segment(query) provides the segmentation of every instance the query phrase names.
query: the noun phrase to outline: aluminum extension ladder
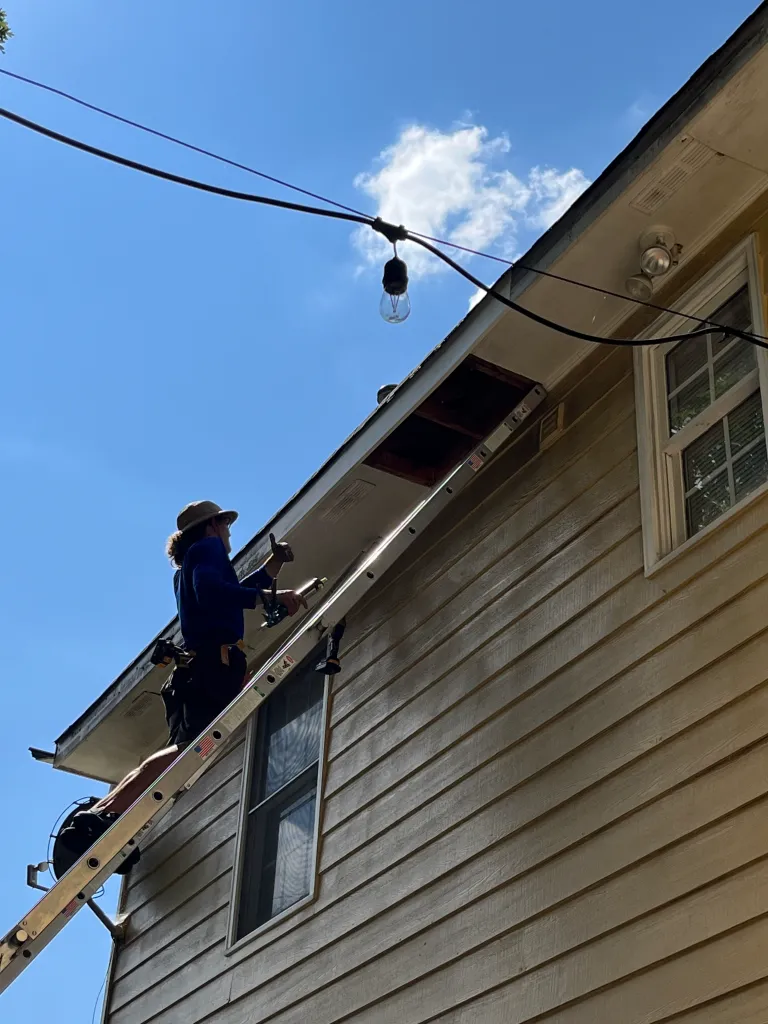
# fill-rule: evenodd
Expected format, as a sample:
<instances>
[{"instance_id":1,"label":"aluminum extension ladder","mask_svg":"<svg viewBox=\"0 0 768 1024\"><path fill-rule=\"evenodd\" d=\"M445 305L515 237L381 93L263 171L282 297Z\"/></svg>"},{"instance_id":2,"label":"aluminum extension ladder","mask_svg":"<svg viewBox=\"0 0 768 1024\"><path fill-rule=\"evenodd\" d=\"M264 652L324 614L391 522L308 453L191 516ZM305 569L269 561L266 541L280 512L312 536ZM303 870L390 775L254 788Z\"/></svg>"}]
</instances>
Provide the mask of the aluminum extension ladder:
<instances>
[{"instance_id":1,"label":"aluminum extension ladder","mask_svg":"<svg viewBox=\"0 0 768 1024\"><path fill-rule=\"evenodd\" d=\"M230 735L251 716L257 708L329 631L328 621L338 623L424 529L469 482L545 398L545 388L536 384L508 417L431 491L388 536L384 537L362 561L294 631L269 663L259 668L250 677L242 691L195 742L190 744L153 784L72 867L0 941L0 992L4 991L89 900L184 791L192 786L222 751Z\"/></svg>"}]
</instances>

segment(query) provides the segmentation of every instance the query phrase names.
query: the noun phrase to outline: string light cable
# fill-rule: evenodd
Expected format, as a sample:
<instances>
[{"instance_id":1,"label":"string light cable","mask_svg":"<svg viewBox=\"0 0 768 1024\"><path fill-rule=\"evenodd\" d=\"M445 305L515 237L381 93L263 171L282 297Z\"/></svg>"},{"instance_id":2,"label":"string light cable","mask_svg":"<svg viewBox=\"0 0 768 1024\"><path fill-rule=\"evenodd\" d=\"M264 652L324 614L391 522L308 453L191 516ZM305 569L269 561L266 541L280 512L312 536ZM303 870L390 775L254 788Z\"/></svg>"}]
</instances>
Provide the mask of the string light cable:
<instances>
[{"instance_id":1,"label":"string light cable","mask_svg":"<svg viewBox=\"0 0 768 1024\"><path fill-rule=\"evenodd\" d=\"M357 215L364 216L360 211L261 171L244 164L160 131L91 103L65 91L0 67L0 74L69 100L80 106L159 138L218 161L319 201Z\"/></svg>"},{"instance_id":2,"label":"string light cable","mask_svg":"<svg viewBox=\"0 0 768 1024\"><path fill-rule=\"evenodd\" d=\"M76 104L147 133L270 181L284 187L361 217L369 216L360 211L229 158L185 141L108 110L65 91L0 67L0 74L66 99ZM681 317L706 326L719 327L715 322L689 313L685 314L660 304L623 294L600 286L594 285L517 261L512 261L496 255L418 232L408 232L412 241L419 238L429 242L500 263L603 295L616 298L624 302L628 300L651 309ZM768 342L768 337L751 332L751 338Z\"/></svg>"},{"instance_id":3,"label":"string light cable","mask_svg":"<svg viewBox=\"0 0 768 1024\"><path fill-rule=\"evenodd\" d=\"M605 345L636 347L662 342L682 341L711 334L713 330L722 331L725 335L741 339L768 350L768 340L760 336L709 320L701 321L708 326L699 330L657 339L635 339L605 338L577 330L544 317L520 305L484 283L455 261L424 236L410 232L404 227L390 224L380 218L373 218L362 213L323 209L261 195L234 190L178 175L107 151L62 134L0 107L1 117L55 141L124 167L197 190L229 198L368 226L382 235L394 245L399 241L410 241L426 249L470 282L512 310L544 327L578 340ZM687 314L671 310L684 318Z\"/></svg>"},{"instance_id":4,"label":"string light cable","mask_svg":"<svg viewBox=\"0 0 768 1024\"><path fill-rule=\"evenodd\" d=\"M115 113L58 88L0 67L0 74L58 96L109 118L236 168L240 169L286 188L346 211L364 217L368 216L358 210L231 159ZM666 306L572 278L526 264L519 260L513 261L503 257L419 232L410 231L409 235L412 241L417 237L429 242L493 261L594 292L605 297L614 297L624 302L629 301L647 308L681 317L703 325L718 326L715 322L689 313L684 314L679 311ZM768 342L768 337L752 332L754 338Z\"/></svg>"},{"instance_id":5,"label":"string light cable","mask_svg":"<svg viewBox=\"0 0 768 1024\"><path fill-rule=\"evenodd\" d=\"M697 323L723 329L717 322L690 313L686 313L654 302L633 297L601 286L588 283L523 263L521 260L510 260L500 256L457 244L451 241L431 236L418 232L410 231L409 235L412 240L417 238L476 256L494 261L509 267L518 269L597 293L606 297L613 297L625 302L629 301L647 308L691 320ZM768 336L748 331L750 338L768 342Z\"/></svg>"}]
</instances>

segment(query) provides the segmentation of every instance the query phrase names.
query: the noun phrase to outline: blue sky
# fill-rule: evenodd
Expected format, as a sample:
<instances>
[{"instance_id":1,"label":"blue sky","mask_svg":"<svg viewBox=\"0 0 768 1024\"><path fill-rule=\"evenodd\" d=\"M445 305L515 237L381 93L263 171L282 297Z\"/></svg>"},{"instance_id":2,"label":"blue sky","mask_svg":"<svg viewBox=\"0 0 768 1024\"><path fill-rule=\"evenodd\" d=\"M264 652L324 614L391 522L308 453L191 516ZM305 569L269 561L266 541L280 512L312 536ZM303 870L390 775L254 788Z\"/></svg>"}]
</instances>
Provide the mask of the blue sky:
<instances>
[{"instance_id":1,"label":"blue sky","mask_svg":"<svg viewBox=\"0 0 768 1024\"><path fill-rule=\"evenodd\" d=\"M181 505L204 496L241 510L234 547L243 545L372 409L378 385L400 380L466 312L473 288L417 256L411 262L411 319L396 328L379 319L381 260L373 234L360 238L346 225L203 195L101 162L4 122L0 124L2 339L0 438L4 547L0 607L4 670L0 706L7 733L0 752L4 841L0 846L0 930L5 931L34 901L24 882L25 864L45 858L47 834L59 812L93 785L32 762L28 746L48 747L173 615L171 575L162 547ZM350 0L291 5L235 0L219 5L198 2L3 0L15 34L0 65L364 210L513 256L527 247L757 5L752 1L679 0L659 19L609 0L544 0L537 4L420 0L402 17ZM4 1022L55 1018L63 1024L88 1024L107 965L109 937L85 910L0 1001ZM236 189L291 194L3 77L0 105L107 149ZM490 282L496 266L474 259L470 267ZM312 573L322 573L322 560L297 551Z\"/></svg>"}]
</instances>

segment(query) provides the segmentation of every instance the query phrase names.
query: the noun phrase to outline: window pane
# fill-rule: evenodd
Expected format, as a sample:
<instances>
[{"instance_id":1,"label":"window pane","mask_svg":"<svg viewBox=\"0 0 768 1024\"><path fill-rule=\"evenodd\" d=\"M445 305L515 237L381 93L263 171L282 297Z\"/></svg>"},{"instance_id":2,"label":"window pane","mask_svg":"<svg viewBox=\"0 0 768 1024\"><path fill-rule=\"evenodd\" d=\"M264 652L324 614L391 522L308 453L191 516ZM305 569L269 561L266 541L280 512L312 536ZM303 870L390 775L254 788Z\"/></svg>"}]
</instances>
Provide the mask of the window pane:
<instances>
[{"instance_id":1,"label":"window pane","mask_svg":"<svg viewBox=\"0 0 768 1024\"><path fill-rule=\"evenodd\" d=\"M674 434L703 410L710 404L710 393L708 372L701 374L669 400L669 413L670 433Z\"/></svg>"},{"instance_id":2,"label":"window pane","mask_svg":"<svg viewBox=\"0 0 768 1024\"><path fill-rule=\"evenodd\" d=\"M706 340L700 337L678 343L666 356L667 387L669 392L674 391L704 366L707 360L707 353Z\"/></svg>"},{"instance_id":3,"label":"window pane","mask_svg":"<svg viewBox=\"0 0 768 1024\"><path fill-rule=\"evenodd\" d=\"M757 445L734 461L733 468L736 501L740 500L763 483L768 479L768 456L764 439Z\"/></svg>"},{"instance_id":4,"label":"window pane","mask_svg":"<svg viewBox=\"0 0 768 1024\"><path fill-rule=\"evenodd\" d=\"M263 880L263 891L268 900L268 918L277 915L308 895L311 887L311 874L313 854L316 795L314 790L285 809L276 808L267 818L267 836ZM263 909L267 910L266 900Z\"/></svg>"},{"instance_id":5,"label":"window pane","mask_svg":"<svg viewBox=\"0 0 768 1024\"><path fill-rule=\"evenodd\" d=\"M764 429L761 396L758 390L753 395L730 413L728 417L729 438L732 455L736 454L764 433Z\"/></svg>"},{"instance_id":6,"label":"window pane","mask_svg":"<svg viewBox=\"0 0 768 1024\"><path fill-rule=\"evenodd\" d=\"M694 487L700 487L705 479L710 476L719 468L723 466L726 460L724 425L722 421L711 428L683 451L683 463L685 486L686 493Z\"/></svg>"},{"instance_id":7,"label":"window pane","mask_svg":"<svg viewBox=\"0 0 768 1024\"><path fill-rule=\"evenodd\" d=\"M718 398L757 367L754 347L748 342L737 340L714 364L715 394Z\"/></svg>"},{"instance_id":8,"label":"window pane","mask_svg":"<svg viewBox=\"0 0 768 1024\"><path fill-rule=\"evenodd\" d=\"M748 288L746 284L725 303L711 314L711 319L723 325L733 327L741 331L752 331L752 321ZM716 358L720 351L729 344L732 339L721 333L711 335L713 355Z\"/></svg>"},{"instance_id":9,"label":"window pane","mask_svg":"<svg viewBox=\"0 0 768 1024\"><path fill-rule=\"evenodd\" d=\"M723 332L713 332L707 336L683 341L668 352L665 359L667 384L670 436L674 435L718 398L749 374L757 365L754 349L749 343L732 337ZM745 285L725 303L711 314L713 320L739 330L751 330L751 314L748 289Z\"/></svg>"},{"instance_id":10,"label":"window pane","mask_svg":"<svg viewBox=\"0 0 768 1024\"><path fill-rule=\"evenodd\" d=\"M307 772L303 778L269 804L248 814L245 850L243 861L237 933L241 938L309 894L311 890L315 834L315 814L318 774L316 770Z\"/></svg>"},{"instance_id":11,"label":"window pane","mask_svg":"<svg viewBox=\"0 0 768 1024\"><path fill-rule=\"evenodd\" d=\"M686 509L689 535L693 535L718 517L730 507L730 494L727 471L725 469L705 486L693 492L686 500Z\"/></svg>"},{"instance_id":12,"label":"window pane","mask_svg":"<svg viewBox=\"0 0 768 1024\"><path fill-rule=\"evenodd\" d=\"M311 667L292 682L279 688L271 695L265 709L267 720L264 743L263 773L254 803L260 802L299 775L305 768L319 757L322 719L322 707L324 688L324 676L313 671Z\"/></svg>"}]
</instances>

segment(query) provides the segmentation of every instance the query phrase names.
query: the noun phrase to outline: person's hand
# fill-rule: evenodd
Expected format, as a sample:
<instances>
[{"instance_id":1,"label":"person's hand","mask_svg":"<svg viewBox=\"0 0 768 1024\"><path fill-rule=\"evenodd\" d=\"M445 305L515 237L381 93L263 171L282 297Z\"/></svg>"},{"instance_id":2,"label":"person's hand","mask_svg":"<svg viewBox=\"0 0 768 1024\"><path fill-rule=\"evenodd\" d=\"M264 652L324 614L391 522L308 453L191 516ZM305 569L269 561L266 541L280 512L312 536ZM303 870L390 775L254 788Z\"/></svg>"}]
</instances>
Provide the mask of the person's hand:
<instances>
[{"instance_id":1,"label":"person's hand","mask_svg":"<svg viewBox=\"0 0 768 1024\"><path fill-rule=\"evenodd\" d=\"M281 564L285 564L294 560L294 555L290 546L287 542L277 542L275 538L274 534L270 533L269 537L272 551L272 556Z\"/></svg>"},{"instance_id":2,"label":"person's hand","mask_svg":"<svg viewBox=\"0 0 768 1024\"><path fill-rule=\"evenodd\" d=\"M284 605L287 610L289 615L294 615L301 607L308 608L306 599L300 594L292 590L285 590L283 591L277 591L277 599L280 604Z\"/></svg>"}]
</instances>

